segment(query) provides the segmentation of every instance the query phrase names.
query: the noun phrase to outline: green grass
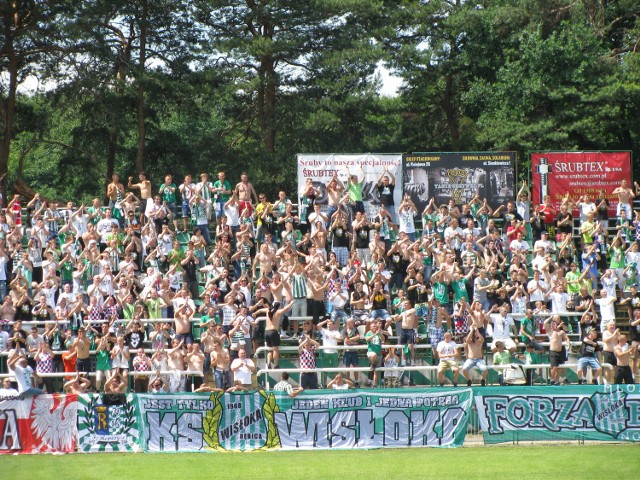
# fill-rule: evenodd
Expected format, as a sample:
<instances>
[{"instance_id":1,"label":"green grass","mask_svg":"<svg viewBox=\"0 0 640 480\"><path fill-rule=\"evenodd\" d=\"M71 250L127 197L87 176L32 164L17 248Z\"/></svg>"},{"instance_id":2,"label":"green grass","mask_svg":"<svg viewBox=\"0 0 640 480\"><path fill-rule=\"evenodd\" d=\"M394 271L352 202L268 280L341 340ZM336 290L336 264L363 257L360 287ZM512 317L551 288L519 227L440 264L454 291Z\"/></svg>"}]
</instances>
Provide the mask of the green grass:
<instances>
[{"instance_id":1,"label":"green grass","mask_svg":"<svg viewBox=\"0 0 640 480\"><path fill-rule=\"evenodd\" d=\"M360 479L374 480L384 478L435 478L448 480L481 478L494 479L511 479L618 480L639 478L640 452L638 445L561 445L546 446L519 445L513 446L468 447L455 449L433 449L429 448L334 451L268 452L214 454L79 454L58 456L44 455L2 456L0 460L0 473L3 480L24 479L69 480L73 479L128 480L152 479L161 480L178 478L189 480L202 478L268 480L299 478L305 480L339 478L343 480Z\"/></svg>"}]
</instances>

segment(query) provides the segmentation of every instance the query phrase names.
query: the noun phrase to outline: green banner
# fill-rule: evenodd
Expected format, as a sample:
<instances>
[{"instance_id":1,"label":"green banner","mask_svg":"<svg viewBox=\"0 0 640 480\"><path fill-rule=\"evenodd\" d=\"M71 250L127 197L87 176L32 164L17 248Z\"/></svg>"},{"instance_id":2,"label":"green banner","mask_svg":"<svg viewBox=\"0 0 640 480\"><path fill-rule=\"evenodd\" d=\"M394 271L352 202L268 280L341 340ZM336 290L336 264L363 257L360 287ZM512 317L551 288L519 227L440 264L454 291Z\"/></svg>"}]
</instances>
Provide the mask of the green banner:
<instances>
[{"instance_id":1,"label":"green banner","mask_svg":"<svg viewBox=\"0 0 640 480\"><path fill-rule=\"evenodd\" d=\"M469 388L452 390L424 391L384 390L348 392L306 392L294 398L278 392L257 392L230 394L212 394L136 395L141 433L140 441L143 450L152 452L241 451L264 449L281 449L292 450L318 448L439 447L455 447L463 444L467 429L468 417L472 402L472 392Z\"/></svg>"},{"instance_id":2,"label":"green banner","mask_svg":"<svg viewBox=\"0 0 640 480\"><path fill-rule=\"evenodd\" d=\"M475 389L474 398L485 443L496 443L518 441L553 441L566 440L625 441L640 442L640 390L638 385L615 385L611 386L521 387Z\"/></svg>"},{"instance_id":3,"label":"green banner","mask_svg":"<svg viewBox=\"0 0 640 480\"><path fill-rule=\"evenodd\" d=\"M79 452L89 453L117 451L139 451L139 436L136 412L136 405L133 394L116 396L115 401L110 401L109 396L94 394L83 394L78 396L77 418L77 448Z\"/></svg>"}]
</instances>

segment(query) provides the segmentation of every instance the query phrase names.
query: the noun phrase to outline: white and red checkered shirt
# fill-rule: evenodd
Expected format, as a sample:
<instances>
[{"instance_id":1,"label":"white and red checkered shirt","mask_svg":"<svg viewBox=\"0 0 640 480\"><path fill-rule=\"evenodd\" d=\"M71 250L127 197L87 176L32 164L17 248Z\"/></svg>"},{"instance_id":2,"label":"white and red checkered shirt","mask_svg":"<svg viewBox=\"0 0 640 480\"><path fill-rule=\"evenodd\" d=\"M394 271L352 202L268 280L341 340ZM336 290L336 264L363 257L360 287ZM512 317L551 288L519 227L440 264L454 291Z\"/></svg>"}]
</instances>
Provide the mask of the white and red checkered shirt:
<instances>
[{"instance_id":1,"label":"white and red checkered shirt","mask_svg":"<svg viewBox=\"0 0 640 480\"><path fill-rule=\"evenodd\" d=\"M315 369L316 365L315 358L315 354L316 348L314 345L310 345L310 346L303 348L300 353L300 369Z\"/></svg>"},{"instance_id":2,"label":"white and red checkered shirt","mask_svg":"<svg viewBox=\"0 0 640 480\"><path fill-rule=\"evenodd\" d=\"M42 352L37 356L37 360L36 369L37 373L53 373L53 368L52 361L53 357L50 353L46 352Z\"/></svg>"}]
</instances>

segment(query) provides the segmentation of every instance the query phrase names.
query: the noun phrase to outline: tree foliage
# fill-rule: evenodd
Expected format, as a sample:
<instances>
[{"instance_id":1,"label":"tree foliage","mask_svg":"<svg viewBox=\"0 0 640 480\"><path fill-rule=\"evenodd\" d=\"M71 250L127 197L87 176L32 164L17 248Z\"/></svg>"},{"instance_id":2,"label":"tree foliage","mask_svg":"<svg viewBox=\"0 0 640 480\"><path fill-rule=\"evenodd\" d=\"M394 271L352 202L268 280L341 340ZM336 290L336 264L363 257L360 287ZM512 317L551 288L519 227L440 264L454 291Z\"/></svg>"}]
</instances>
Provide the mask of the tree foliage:
<instances>
[{"instance_id":1,"label":"tree foliage","mask_svg":"<svg viewBox=\"0 0 640 480\"><path fill-rule=\"evenodd\" d=\"M10 0L1 4L2 42L0 49L0 177L10 183L20 178L50 197L87 199L100 194L113 171L125 177L145 168L155 183L170 171L179 180L183 174L224 169L232 180L246 169L257 188L273 196L278 188L295 191L295 154L302 152L380 152L509 149L525 153L532 149L629 149L640 159L640 60L640 5L634 0L477 0L313 0L306 2L287 0ZM383 64L404 81L397 96L381 96L377 68Z\"/></svg>"}]
</instances>

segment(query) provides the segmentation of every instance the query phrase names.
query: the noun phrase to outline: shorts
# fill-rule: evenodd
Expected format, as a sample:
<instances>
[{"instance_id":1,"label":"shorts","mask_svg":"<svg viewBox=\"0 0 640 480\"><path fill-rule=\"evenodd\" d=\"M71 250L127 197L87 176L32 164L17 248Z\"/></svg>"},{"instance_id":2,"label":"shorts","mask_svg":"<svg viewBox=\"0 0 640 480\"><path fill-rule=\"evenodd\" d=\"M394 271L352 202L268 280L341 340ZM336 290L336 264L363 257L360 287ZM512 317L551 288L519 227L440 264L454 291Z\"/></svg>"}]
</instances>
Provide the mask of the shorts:
<instances>
[{"instance_id":1,"label":"shorts","mask_svg":"<svg viewBox=\"0 0 640 480\"><path fill-rule=\"evenodd\" d=\"M216 201L214 204L214 209L216 218L220 218L225 215L224 210L224 202Z\"/></svg>"},{"instance_id":2,"label":"shorts","mask_svg":"<svg viewBox=\"0 0 640 480\"><path fill-rule=\"evenodd\" d=\"M384 309L375 309L377 310L372 310L370 318L372 319L370 320L375 320L380 318L385 321L389 319L390 317L389 313Z\"/></svg>"},{"instance_id":3,"label":"shorts","mask_svg":"<svg viewBox=\"0 0 640 480\"><path fill-rule=\"evenodd\" d=\"M170 211L174 219L176 217L177 211L177 206L175 202L171 202L166 204L166 208Z\"/></svg>"},{"instance_id":4,"label":"shorts","mask_svg":"<svg viewBox=\"0 0 640 480\"><path fill-rule=\"evenodd\" d=\"M608 363L612 365L613 366L617 366L617 359L614 353L609 351L604 351L603 354L603 363Z\"/></svg>"},{"instance_id":5,"label":"shorts","mask_svg":"<svg viewBox=\"0 0 640 480\"><path fill-rule=\"evenodd\" d=\"M444 359L439 361L438 367L438 371L441 372L447 370L457 370L459 367L457 361L449 359Z\"/></svg>"},{"instance_id":6,"label":"shorts","mask_svg":"<svg viewBox=\"0 0 640 480\"><path fill-rule=\"evenodd\" d=\"M279 333L275 330L269 330L265 332L265 341L267 346L270 347L276 347L280 346L281 342L281 338Z\"/></svg>"},{"instance_id":7,"label":"shorts","mask_svg":"<svg viewBox=\"0 0 640 480\"><path fill-rule=\"evenodd\" d=\"M182 217L185 218L189 218L191 215L191 211L190 206L188 201L183 201L182 204Z\"/></svg>"},{"instance_id":8,"label":"shorts","mask_svg":"<svg viewBox=\"0 0 640 480\"><path fill-rule=\"evenodd\" d=\"M596 370L600 368L600 364L598 362L595 357L582 357L578 359L577 365L577 369L580 370L586 371L587 368L591 368L592 370Z\"/></svg>"},{"instance_id":9,"label":"shorts","mask_svg":"<svg viewBox=\"0 0 640 480\"><path fill-rule=\"evenodd\" d=\"M467 359L464 363L462 368L464 371L468 371L475 367L476 368L481 372L486 372L487 368L486 364L483 359Z\"/></svg>"},{"instance_id":10,"label":"shorts","mask_svg":"<svg viewBox=\"0 0 640 480\"><path fill-rule=\"evenodd\" d=\"M415 342L415 331L412 329L407 329L401 328L398 340L398 344L401 345L414 344Z\"/></svg>"},{"instance_id":11,"label":"shorts","mask_svg":"<svg viewBox=\"0 0 640 480\"><path fill-rule=\"evenodd\" d=\"M318 388L318 380L316 372L304 372L306 373L301 373L300 378L300 386L306 390L313 389L313 390Z\"/></svg>"},{"instance_id":12,"label":"shorts","mask_svg":"<svg viewBox=\"0 0 640 480\"><path fill-rule=\"evenodd\" d=\"M565 360L562 351L550 351L549 354L549 358L551 367L557 367L564 363Z\"/></svg>"},{"instance_id":13,"label":"shorts","mask_svg":"<svg viewBox=\"0 0 640 480\"><path fill-rule=\"evenodd\" d=\"M91 363L90 358L80 359L78 358L76 361L76 371L79 372L91 372Z\"/></svg>"},{"instance_id":14,"label":"shorts","mask_svg":"<svg viewBox=\"0 0 640 480\"><path fill-rule=\"evenodd\" d=\"M184 344L188 346L194 343L193 335L190 333L186 333L188 334L176 334L175 337L178 341L183 340L184 340Z\"/></svg>"},{"instance_id":15,"label":"shorts","mask_svg":"<svg viewBox=\"0 0 640 480\"><path fill-rule=\"evenodd\" d=\"M239 201L239 212L241 215L246 208L249 212L249 214L253 214L253 210L251 201Z\"/></svg>"},{"instance_id":16,"label":"shorts","mask_svg":"<svg viewBox=\"0 0 640 480\"><path fill-rule=\"evenodd\" d=\"M343 360L345 367L354 366L358 366L359 362L358 357L358 352L356 351L346 351L344 354Z\"/></svg>"},{"instance_id":17,"label":"shorts","mask_svg":"<svg viewBox=\"0 0 640 480\"><path fill-rule=\"evenodd\" d=\"M367 357L368 357L370 361L373 357L377 355L377 358L373 366L376 367L376 368L381 366L382 360L382 355L379 355L374 352L370 351L367 352Z\"/></svg>"}]
</instances>

